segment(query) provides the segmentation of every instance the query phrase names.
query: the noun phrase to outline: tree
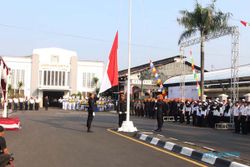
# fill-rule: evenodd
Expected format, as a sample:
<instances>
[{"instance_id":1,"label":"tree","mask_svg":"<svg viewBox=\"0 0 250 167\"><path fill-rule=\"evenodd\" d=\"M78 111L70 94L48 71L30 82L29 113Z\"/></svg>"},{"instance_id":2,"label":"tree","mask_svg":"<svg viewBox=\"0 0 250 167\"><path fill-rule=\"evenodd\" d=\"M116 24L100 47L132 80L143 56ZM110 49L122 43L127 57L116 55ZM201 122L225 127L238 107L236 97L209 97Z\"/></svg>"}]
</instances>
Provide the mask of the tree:
<instances>
[{"instance_id":1,"label":"tree","mask_svg":"<svg viewBox=\"0 0 250 167\"><path fill-rule=\"evenodd\" d=\"M7 90L8 96L12 96L11 91L12 93L12 85L10 83L8 86L8 92Z\"/></svg>"},{"instance_id":2,"label":"tree","mask_svg":"<svg viewBox=\"0 0 250 167\"><path fill-rule=\"evenodd\" d=\"M24 82L20 81L18 83L18 94L20 98L20 96L21 92L20 94L21 88L23 87L23 83Z\"/></svg>"},{"instance_id":3,"label":"tree","mask_svg":"<svg viewBox=\"0 0 250 167\"><path fill-rule=\"evenodd\" d=\"M100 89L97 87L97 86L99 79L97 77L93 77L92 80L93 86L94 84L96 94L98 94Z\"/></svg>"},{"instance_id":4,"label":"tree","mask_svg":"<svg viewBox=\"0 0 250 167\"><path fill-rule=\"evenodd\" d=\"M201 76L200 84L201 88L201 99L203 99L204 91L204 48L205 36L211 33L214 33L221 30L222 29L227 29L229 28L228 24L228 20L232 14L228 13L223 13L222 11L218 10L215 9L215 0L213 0L211 4L206 7L202 7L196 0L194 11L181 10L180 12L182 16L181 18L177 18L178 23L183 26L184 26L186 30L182 33L179 39L179 44L185 39L189 38L189 37L198 33L199 33L201 38L200 47L200 56Z\"/></svg>"},{"instance_id":5,"label":"tree","mask_svg":"<svg viewBox=\"0 0 250 167\"><path fill-rule=\"evenodd\" d=\"M150 79L152 75L150 71L147 69L146 70L140 71L139 75L138 73L138 78L141 82L141 97L143 94L143 81L147 79Z\"/></svg>"}]
</instances>

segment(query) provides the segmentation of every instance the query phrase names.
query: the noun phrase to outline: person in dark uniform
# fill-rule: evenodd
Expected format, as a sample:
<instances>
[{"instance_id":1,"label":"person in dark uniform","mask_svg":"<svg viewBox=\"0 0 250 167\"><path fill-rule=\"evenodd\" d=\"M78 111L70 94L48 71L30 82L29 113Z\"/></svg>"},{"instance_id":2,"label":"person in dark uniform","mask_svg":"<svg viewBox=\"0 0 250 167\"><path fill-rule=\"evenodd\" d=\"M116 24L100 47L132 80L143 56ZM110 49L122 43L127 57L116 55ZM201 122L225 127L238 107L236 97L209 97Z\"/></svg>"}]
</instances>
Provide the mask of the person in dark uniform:
<instances>
[{"instance_id":1,"label":"person in dark uniform","mask_svg":"<svg viewBox=\"0 0 250 167\"><path fill-rule=\"evenodd\" d=\"M125 122L126 118L126 103L125 96L126 95L122 94L120 95L120 99L118 103L118 112L117 110L118 114L118 123L119 127L121 127L124 120Z\"/></svg>"},{"instance_id":2,"label":"person in dark uniform","mask_svg":"<svg viewBox=\"0 0 250 167\"><path fill-rule=\"evenodd\" d=\"M28 106L29 102L28 97L26 95L25 102L25 110L28 110Z\"/></svg>"},{"instance_id":3,"label":"person in dark uniform","mask_svg":"<svg viewBox=\"0 0 250 167\"><path fill-rule=\"evenodd\" d=\"M4 137L4 129L1 125L0 127L0 165L1 167L5 167L8 163L10 161L11 157L7 148L6 141Z\"/></svg>"},{"instance_id":4,"label":"person in dark uniform","mask_svg":"<svg viewBox=\"0 0 250 167\"><path fill-rule=\"evenodd\" d=\"M157 129L154 131L158 132L161 132L163 124L163 105L164 107L163 97L162 95L158 95L158 98L156 104L156 108L157 114L156 112L157 120Z\"/></svg>"},{"instance_id":5,"label":"person in dark uniform","mask_svg":"<svg viewBox=\"0 0 250 167\"><path fill-rule=\"evenodd\" d=\"M178 116L178 104L175 99L174 99L172 103L172 111L174 118L174 122L177 122Z\"/></svg>"},{"instance_id":6,"label":"person in dark uniform","mask_svg":"<svg viewBox=\"0 0 250 167\"><path fill-rule=\"evenodd\" d=\"M45 111L46 110L48 110L49 104L49 99L47 95L44 100Z\"/></svg>"},{"instance_id":7,"label":"person in dark uniform","mask_svg":"<svg viewBox=\"0 0 250 167\"><path fill-rule=\"evenodd\" d=\"M87 125L87 132L92 132L91 129L91 125L94 117L95 105L95 97L94 93L91 93L88 100L88 106L89 104L88 108L88 112Z\"/></svg>"},{"instance_id":8,"label":"person in dark uniform","mask_svg":"<svg viewBox=\"0 0 250 167\"><path fill-rule=\"evenodd\" d=\"M187 99L185 106L185 115L187 123L188 124L190 124L190 115L192 110L190 101L188 100Z\"/></svg>"},{"instance_id":9,"label":"person in dark uniform","mask_svg":"<svg viewBox=\"0 0 250 167\"><path fill-rule=\"evenodd\" d=\"M178 109L180 118L179 121L181 123L185 122L185 118L184 114L185 114L184 102L181 102L180 100L179 104L179 108Z\"/></svg>"}]
</instances>

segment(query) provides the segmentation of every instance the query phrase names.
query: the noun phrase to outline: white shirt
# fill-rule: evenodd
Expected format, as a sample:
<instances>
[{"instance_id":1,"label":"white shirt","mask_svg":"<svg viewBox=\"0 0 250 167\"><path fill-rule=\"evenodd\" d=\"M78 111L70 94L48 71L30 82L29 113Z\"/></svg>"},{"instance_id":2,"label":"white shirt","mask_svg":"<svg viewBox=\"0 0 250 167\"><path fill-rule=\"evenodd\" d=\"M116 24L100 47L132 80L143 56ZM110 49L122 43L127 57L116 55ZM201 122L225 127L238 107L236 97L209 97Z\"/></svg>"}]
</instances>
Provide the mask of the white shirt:
<instances>
[{"instance_id":1,"label":"white shirt","mask_svg":"<svg viewBox=\"0 0 250 167\"><path fill-rule=\"evenodd\" d=\"M232 108L233 116L239 116L239 107L234 105Z\"/></svg>"},{"instance_id":2,"label":"white shirt","mask_svg":"<svg viewBox=\"0 0 250 167\"><path fill-rule=\"evenodd\" d=\"M250 116L250 105L248 105L247 108L247 115Z\"/></svg>"},{"instance_id":3,"label":"white shirt","mask_svg":"<svg viewBox=\"0 0 250 167\"><path fill-rule=\"evenodd\" d=\"M25 100L23 98L19 98L19 102L23 103L22 102Z\"/></svg>"},{"instance_id":4,"label":"white shirt","mask_svg":"<svg viewBox=\"0 0 250 167\"><path fill-rule=\"evenodd\" d=\"M18 103L18 99L16 98L13 99L14 103Z\"/></svg>"},{"instance_id":5,"label":"white shirt","mask_svg":"<svg viewBox=\"0 0 250 167\"><path fill-rule=\"evenodd\" d=\"M240 108L240 112L242 116L247 116L247 106L242 105Z\"/></svg>"},{"instance_id":6,"label":"white shirt","mask_svg":"<svg viewBox=\"0 0 250 167\"><path fill-rule=\"evenodd\" d=\"M34 103L34 99L31 99L29 100L32 105Z\"/></svg>"}]
</instances>

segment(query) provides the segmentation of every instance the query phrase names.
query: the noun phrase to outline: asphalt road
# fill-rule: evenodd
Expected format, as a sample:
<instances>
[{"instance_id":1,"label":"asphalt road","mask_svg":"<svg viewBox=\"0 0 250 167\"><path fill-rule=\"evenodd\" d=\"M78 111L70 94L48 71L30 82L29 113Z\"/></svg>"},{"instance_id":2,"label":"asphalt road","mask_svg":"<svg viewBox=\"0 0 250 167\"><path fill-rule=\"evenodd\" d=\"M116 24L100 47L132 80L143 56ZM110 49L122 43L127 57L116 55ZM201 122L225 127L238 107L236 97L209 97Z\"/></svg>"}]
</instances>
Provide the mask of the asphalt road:
<instances>
[{"instance_id":1,"label":"asphalt road","mask_svg":"<svg viewBox=\"0 0 250 167\"><path fill-rule=\"evenodd\" d=\"M150 166L164 167L168 166L172 167L183 166L181 167L198 166L189 162L161 152L146 146L127 139L109 132L106 128L112 128L117 127L117 115L106 113L98 113L93 123L93 133L87 133L85 125L87 116L86 113L80 112L67 112L60 110L56 110L45 112L44 110L37 112L18 112L12 115L17 116L21 119L22 129L18 131L6 131L6 138L9 150L15 154L15 166L18 167L97 167L105 166L112 167L125 167L129 166L138 167L152 167Z\"/></svg>"},{"instance_id":2,"label":"asphalt road","mask_svg":"<svg viewBox=\"0 0 250 167\"><path fill-rule=\"evenodd\" d=\"M210 128L206 128L194 127L191 125L186 125L184 122L183 124L170 122L164 122L163 130L160 134L164 135L166 137L172 137L182 141L185 141L194 143L200 146L204 146L215 149L216 151L223 152L236 152L240 154L240 158L246 160L250 161L250 141L250 134L246 135L236 134L235 135L234 130L218 130ZM156 127L156 120L141 118L134 117L133 119L137 126L142 130L150 131Z\"/></svg>"}]
</instances>

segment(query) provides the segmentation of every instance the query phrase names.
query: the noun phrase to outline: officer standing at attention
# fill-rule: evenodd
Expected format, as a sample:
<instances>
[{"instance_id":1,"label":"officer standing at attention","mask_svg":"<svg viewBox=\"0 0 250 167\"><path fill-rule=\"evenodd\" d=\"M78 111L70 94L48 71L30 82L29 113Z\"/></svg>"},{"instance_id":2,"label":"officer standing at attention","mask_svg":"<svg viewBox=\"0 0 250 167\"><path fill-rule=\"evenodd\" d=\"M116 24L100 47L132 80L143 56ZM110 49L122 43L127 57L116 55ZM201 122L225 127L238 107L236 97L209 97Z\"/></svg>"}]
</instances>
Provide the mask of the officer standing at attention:
<instances>
[{"instance_id":1,"label":"officer standing at attention","mask_svg":"<svg viewBox=\"0 0 250 167\"><path fill-rule=\"evenodd\" d=\"M88 106L89 104L88 111L87 126L87 132L93 132L90 130L91 128L92 121L94 117L95 105L95 97L94 93L91 93L88 100Z\"/></svg>"},{"instance_id":2,"label":"officer standing at attention","mask_svg":"<svg viewBox=\"0 0 250 167\"><path fill-rule=\"evenodd\" d=\"M154 131L159 132L161 132L163 124L163 105L164 107L163 97L162 95L158 95L156 104L157 118L157 129Z\"/></svg>"},{"instance_id":3,"label":"officer standing at attention","mask_svg":"<svg viewBox=\"0 0 250 167\"><path fill-rule=\"evenodd\" d=\"M120 95L120 99L118 103L118 119L119 119L118 123L119 127L121 127L124 120L125 122L126 118L126 103L125 96L126 95L122 94Z\"/></svg>"}]
</instances>

